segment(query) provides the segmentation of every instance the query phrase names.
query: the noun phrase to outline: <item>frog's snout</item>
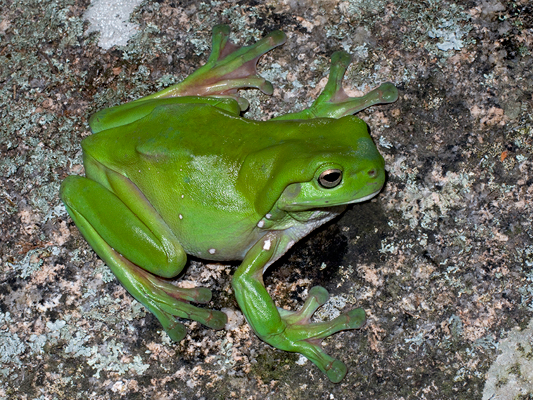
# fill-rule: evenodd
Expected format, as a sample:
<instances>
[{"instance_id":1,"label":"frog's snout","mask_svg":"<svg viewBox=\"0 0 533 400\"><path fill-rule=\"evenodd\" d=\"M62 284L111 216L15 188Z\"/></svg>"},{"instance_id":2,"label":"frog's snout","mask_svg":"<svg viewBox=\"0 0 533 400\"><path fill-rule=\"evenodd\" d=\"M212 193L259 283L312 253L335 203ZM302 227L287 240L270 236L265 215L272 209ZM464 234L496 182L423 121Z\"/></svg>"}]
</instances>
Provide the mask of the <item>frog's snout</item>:
<instances>
[{"instance_id":1,"label":"frog's snout","mask_svg":"<svg viewBox=\"0 0 533 400\"><path fill-rule=\"evenodd\" d=\"M378 173L378 172L375 168L371 168L371 169L367 171L367 175L371 178L373 178L377 177Z\"/></svg>"},{"instance_id":2,"label":"frog's snout","mask_svg":"<svg viewBox=\"0 0 533 400\"><path fill-rule=\"evenodd\" d=\"M376 188L374 189L383 187L385 180L385 171L375 165L367 167L366 171L360 171L364 174L366 173L367 179L366 185ZM364 175L359 175L363 177Z\"/></svg>"}]
</instances>

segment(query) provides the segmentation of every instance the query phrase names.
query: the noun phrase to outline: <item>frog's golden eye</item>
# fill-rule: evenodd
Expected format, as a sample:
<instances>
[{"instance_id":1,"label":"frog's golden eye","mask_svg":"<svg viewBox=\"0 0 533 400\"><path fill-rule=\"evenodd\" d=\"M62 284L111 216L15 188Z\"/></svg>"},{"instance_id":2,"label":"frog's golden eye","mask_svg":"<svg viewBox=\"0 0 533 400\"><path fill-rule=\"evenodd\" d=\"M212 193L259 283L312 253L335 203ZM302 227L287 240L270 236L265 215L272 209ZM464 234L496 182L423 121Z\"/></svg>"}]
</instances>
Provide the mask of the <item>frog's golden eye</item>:
<instances>
[{"instance_id":1,"label":"frog's golden eye","mask_svg":"<svg viewBox=\"0 0 533 400\"><path fill-rule=\"evenodd\" d=\"M342 171L338 169L329 169L322 172L318 178L318 183L324 188L333 188L337 186L341 183L342 179Z\"/></svg>"}]
</instances>

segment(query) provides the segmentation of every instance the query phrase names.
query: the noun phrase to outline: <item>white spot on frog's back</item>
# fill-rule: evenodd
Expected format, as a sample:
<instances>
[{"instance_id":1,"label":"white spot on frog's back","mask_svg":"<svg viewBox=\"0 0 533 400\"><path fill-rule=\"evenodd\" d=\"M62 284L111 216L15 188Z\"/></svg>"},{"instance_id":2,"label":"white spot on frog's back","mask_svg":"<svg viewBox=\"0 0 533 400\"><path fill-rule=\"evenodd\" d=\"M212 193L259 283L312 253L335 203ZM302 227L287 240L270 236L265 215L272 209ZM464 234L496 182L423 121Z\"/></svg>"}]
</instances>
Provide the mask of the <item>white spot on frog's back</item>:
<instances>
[{"instance_id":1,"label":"white spot on frog's back","mask_svg":"<svg viewBox=\"0 0 533 400\"><path fill-rule=\"evenodd\" d=\"M257 224L258 227L261 228L263 227L265 223L264 222L263 220L260 220Z\"/></svg>"},{"instance_id":2,"label":"white spot on frog's back","mask_svg":"<svg viewBox=\"0 0 533 400\"><path fill-rule=\"evenodd\" d=\"M179 214L179 219L182 220L183 219L183 215L181 214Z\"/></svg>"},{"instance_id":3,"label":"white spot on frog's back","mask_svg":"<svg viewBox=\"0 0 533 400\"><path fill-rule=\"evenodd\" d=\"M209 253L213 255L214 254L216 253L216 249L214 248L212 248L208 250Z\"/></svg>"},{"instance_id":4,"label":"white spot on frog's back","mask_svg":"<svg viewBox=\"0 0 533 400\"><path fill-rule=\"evenodd\" d=\"M263 246L263 250L267 251L270 250L272 243L271 239L266 239L264 242Z\"/></svg>"}]
</instances>

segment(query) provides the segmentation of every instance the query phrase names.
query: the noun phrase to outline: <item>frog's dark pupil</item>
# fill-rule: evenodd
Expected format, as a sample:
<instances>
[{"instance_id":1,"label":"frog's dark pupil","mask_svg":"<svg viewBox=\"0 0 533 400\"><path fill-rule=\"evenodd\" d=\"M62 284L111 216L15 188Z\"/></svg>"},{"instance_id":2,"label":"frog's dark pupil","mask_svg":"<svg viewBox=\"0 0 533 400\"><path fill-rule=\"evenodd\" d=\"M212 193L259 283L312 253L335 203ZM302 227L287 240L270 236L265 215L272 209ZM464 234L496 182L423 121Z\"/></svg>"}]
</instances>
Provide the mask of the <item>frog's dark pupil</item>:
<instances>
[{"instance_id":1,"label":"frog's dark pupil","mask_svg":"<svg viewBox=\"0 0 533 400\"><path fill-rule=\"evenodd\" d=\"M342 171L334 169L332 170L327 170L323 172L322 173L319 177L319 183L322 187L327 188L332 188L338 186L338 185L341 181L342 175Z\"/></svg>"},{"instance_id":2,"label":"frog's dark pupil","mask_svg":"<svg viewBox=\"0 0 533 400\"><path fill-rule=\"evenodd\" d=\"M334 172L329 174L324 177L328 182L334 182L338 180L340 176L340 173L338 172Z\"/></svg>"}]
</instances>

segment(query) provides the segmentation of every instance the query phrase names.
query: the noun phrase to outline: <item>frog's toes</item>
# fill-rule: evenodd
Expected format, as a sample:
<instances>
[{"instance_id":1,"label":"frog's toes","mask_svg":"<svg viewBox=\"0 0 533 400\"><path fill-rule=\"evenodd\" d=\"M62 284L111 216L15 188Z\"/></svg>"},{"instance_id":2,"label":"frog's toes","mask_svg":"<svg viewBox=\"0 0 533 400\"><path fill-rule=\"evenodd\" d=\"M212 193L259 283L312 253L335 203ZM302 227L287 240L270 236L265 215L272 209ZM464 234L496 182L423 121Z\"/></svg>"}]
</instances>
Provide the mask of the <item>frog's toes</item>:
<instances>
[{"instance_id":1,"label":"frog's toes","mask_svg":"<svg viewBox=\"0 0 533 400\"><path fill-rule=\"evenodd\" d=\"M210 314L206 320L205 325L213 329L223 329L227 323L227 315L223 312L215 310L210 310Z\"/></svg>"},{"instance_id":2,"label":"frog's toes","mask_svg":"<svg viewBox=\"0 0 533 400\"><path fill-rule=\"evenodd\" d=\"M332 323L334 322L342 326L341 330L348 329L357 329L361 327L364 323L366 318L365 315L365 311L361 308L356 308L342 314L334 319Z\"/></svg>"},{"instance_id":3,"label":"frog's toes","mask_svg":"<svg viewBox=\"0 0 533 400\"><path fill-rule=\"evenodd\" d=\"M308 297L301 309L297 313L300 317L300 323L307 323L317 309L327 302L329 298L329 294L326 289L320 286L316 286L310 289Z\"/></svg>"},{"instance_id":4,"label":"frog's toes","mask_svg":"<svg viewBox=\"0 0 533 400\"><path fill-rule=\"evenodd\" d=\"M185 338L187 331L185 326L181 323L177 321L168 321L170 322L166 325L162 323L163 327L165 331L171 339L172 341L177 342L178 342Z\"/></svg>"},{"instance_id":5,"label":"frog's toes","mask_svg":"<svg viewBox=\"0 0 533 400\"><path fill-rule=\"evenodd\" d=\"M333 382L338 382L345 376L347 369L343 363L325 353L320 344L321 340L341 330L356 329L362 326L365 320L365 313L362 308L354 309L342 314L330 321L316 322L310 322L311 317L315 311L327 301L329 296L327 291L322 287L318 286L312 288L309 292L309 296L300 310L296 312L291 312L284 310L280 310L280 314L286 325L284 333L286 339L283 343L283 349L300 353L317 365L328 377Z\"/></svg>"},{"instance_id":6,"label":"frog's toes","mask_svg":"<svg viewBox=\"0 0 533 400\"><path fill-rule=\"evenodd\" d=\"M390 82L385 82L375 89L374 90L378 91L378 95L377 96L381 101L383 103L391 103L397 100L398 98L398 89Z\"/></svg>"},{"instance_id":7,"label":"frog's toes","mask_svg":"<svg viewBox=\"0 0 533 400\"><path fill-rule=\"evenodd\" d=\"M269 51L285 42L286 36L283 32L279 31L272 32L250 46L238 46L229 40L230 28L226 25L218 25L213 28L212 50L206 64L198 69L181 82L157 93L151 97L201 96L227 97L238 101L242 111L246 109L248 105L247 101L240 100L237 91L244 88L256 88L269 95L273 93L273 85L259 75L256 68L259 58Z\"/></svg>"},{"instance_id":8,"label":"frog's toes","mask_svg":"<svg viewBox=\"0 0 533 400\"><path fill-rule=\"evenodd\" d=\"M316 339L322 339L332 334L341 330L356 329L362 326L365 321L365 311L361 308L353 309L342 314L330 321L313 323L309 321L318 308L326 303L329 297L327 290L320 286L315 286L309 291L309 295L301 309L296 312L278 309L281 316L289 326L299 326L298 330L300 334L306 333L300 338L313 340Z\"/></svg>"},{"instance_id":9,"label":"frog's toes","mask_svg":"<svg viewBox=\"0 0 533 400\"><path fill-rule=\"evenodd\" d=\"M310 289L309 294L304 304L301 309L295 312L278 308L278 310L283 319L289 324L298 324L302 325L309 324L310 319L317 309L324 304L325 304L329 297L327 290L320 286L316 286Z\"/></svg>"},{"instance_id":10,"label":"frog's toes","mask_svg":"<svg viewBox=\"0 0 533 400\"><path fill-rule=\"evenodd\" d=\"M160 321L164 329L173 341L181 341L185 336L187 331L184 325L180 322L180 318L194 320L212 329L223 329L227 322L227 318L226 314L220 311L200 308L183 301L175 300L174 296L165 298L159 297L158 299L152 298L148 302L144 303L150 310Z\"/></svg>"},{"instance_id":11,"label":"frog's toes","mask_svg":"<svg viewBox=\"0 0 533 400\"><path fill-rule=\"evenodd\" d=\"M343 379L347 372L347 368L345 364L335 358L325 369L326 374L330 380L334 383L338 383L339 382Z\"/></svg>"},{"instance_id":12,"label":"frog's toes","mask_svg":"<svg viewBox=\"0 0 533 400\"><path fill-rule=\"evenodd\" d=\"M320 286L315 286L310 289L309 293L309 297L314 297L319 304L322 305L326 303L329 298L329 294L327 290L324 288ZM310 300L308 298L308 300L306 302Z\"/></svg>"}]
</instances>

